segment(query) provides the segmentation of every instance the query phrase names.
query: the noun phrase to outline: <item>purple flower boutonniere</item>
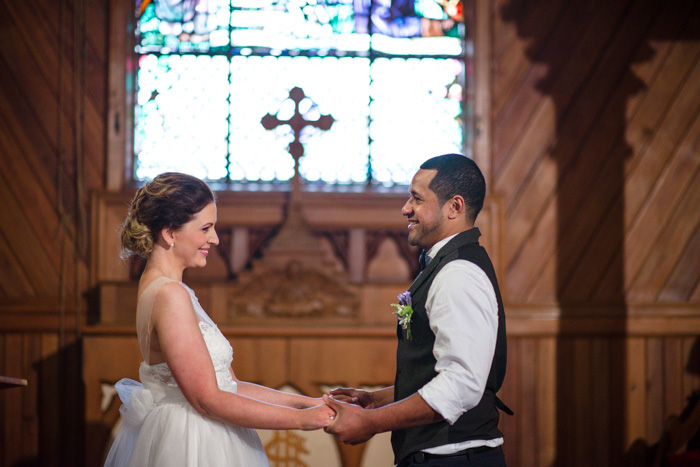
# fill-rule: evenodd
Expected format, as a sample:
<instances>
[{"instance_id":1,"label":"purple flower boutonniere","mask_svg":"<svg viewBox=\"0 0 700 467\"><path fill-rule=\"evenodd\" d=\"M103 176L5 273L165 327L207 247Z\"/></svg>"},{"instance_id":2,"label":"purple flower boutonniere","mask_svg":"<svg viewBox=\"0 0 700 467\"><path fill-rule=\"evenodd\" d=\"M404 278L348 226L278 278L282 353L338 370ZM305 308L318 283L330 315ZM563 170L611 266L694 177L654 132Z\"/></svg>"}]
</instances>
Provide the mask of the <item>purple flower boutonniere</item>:
<instances>
[{"instance_id":1,"label":"purple flower boutonniere","mask_svg":"<svg viewBox=\"0 0 700 467\"><path fill-rule=\"evenodd\" d=\"M393 313L397 315L399 324L401 325L403 329L407 330L407 336L410 341L412 338L412 334L410 326L413 312L412 303L410 292L406 291L398 295L399 303L391 305L397 309Z\"/></svg>"}]
</instances>

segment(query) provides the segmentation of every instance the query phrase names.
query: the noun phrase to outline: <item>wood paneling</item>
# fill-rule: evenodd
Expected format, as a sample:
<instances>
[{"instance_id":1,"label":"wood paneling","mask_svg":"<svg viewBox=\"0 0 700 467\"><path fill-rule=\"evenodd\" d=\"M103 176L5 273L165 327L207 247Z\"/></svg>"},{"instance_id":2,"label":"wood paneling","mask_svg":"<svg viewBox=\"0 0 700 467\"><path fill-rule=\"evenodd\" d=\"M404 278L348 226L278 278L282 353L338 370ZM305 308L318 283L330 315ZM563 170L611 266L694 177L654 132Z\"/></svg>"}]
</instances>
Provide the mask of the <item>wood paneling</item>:
<instances>
[{"instance_id":1,"label":"wood paneling","mask_svg":"<svg viewBox=\"0 0 700 467\"><path fill-rule=\"evenodd\" d=\"M700 324L692 320L672 333L666 328L663 335L656 334L654 326L627 326L637 330L631 336L621 332L598 336L594 328L561 334L557 329L542 329L538 319L530 313L508 321L514 331L509 333L509 357L507 377L499 396L517 413L512 417L502 415L500 425L506 439L505 451L509 465L619 465L633 441L657 441L669 417L681 413L691 392L700 389L700 372L696 361L700 346ZM244 329L222 326L234 349L234 369L238 377L274 387L289 384L307 394L317 396L323 387L389 385L393 378L395 339L393 325L385 324L372 329L276 328L261 327ZM86 420L91 428L87 445L100 446L117 418L116 412L99 408L102 395L99 382L113 383L122 377L135 377L140 359L133 327L92 327L85 341ZM347 466L358 466L359 453L350 451ZM96 449L92 455L101 455L102 449ZM660 320L665 310L659 310Z\"/></svg>"},{"instance_id":2,"label":"wood paneling","mask_svg":"<svg viewBox=\"0 0 700 467\"><path fill-rule=\"evenodd\" d=\"M0 465L64 465L82 462L82 435L83 393L78 366L80 361L78 348L72 342L61 347L54 333L31 332L27 333L10 332L0 335L0 374L11 376L20 376L28 381L28 386L0 390L0 412L3 416L0 425Z\"/></svg>"},{"instance_id":3,"label":"wood paneling","mask_svg":"<svg viewBox=\"0 0 700 467\"><path fill-rule=\"evenodd\" d=\"M108 2L58 1L13 2L2 0L0 4L0 90L0 234L0 374L28 379L28 387L0 391L0 465L80 465L82 461L82 388L79 376L80 355L75 344L76 316L84 310L82 295L87 289L87 195L90 190L103 187L105 156L106 87L108 30L106 26Z\"/></svg>"},{"instance_id":4,"label":"wood paneling","mask_svg":"<svg viewBox=\"0 0 700 467\"><path fill-rule=\"evenodd\" d=\"M483 67L477 71L477 158L486 167L492 209L483 215L485 242L494 259L508 306L509 371L500 397L517 413L502 419L508 465L617 465L634 440L655 443L669 417L681 413L691 392L700 388L700 265L700 7L692 0L657 1L477 0L477 62ZM122 20L132 6L126 2L73 0L20 2L0 1L0 204L0 374L28 379L28 387L0 391L0 465L37 460L48 465L102 456L100 443L81 448L82 430L105 437L118 412L99 412L100 380L135 375L138 353L130 326L75 328L85 317L84 293L107 280L128 281L126 266L115 262L118 246L113 234L132 192L122 190L129 119L124 52L130 48ZM364 283L363 321L368 324L364 335L335 329L223 328L234 343L238 376L276 387L286 382L311 393L319 384L385 383L392 379L394 331L370 310L384 308L389 293L383 287ZM315 227L352 223L348 228L373 230L403 224L392 198L349 196L341 201L327 196L308 198L307 211ZM274 193L264 197L228 193L220 197L220 212L235 228L278 224L285 197ZM82 356L73 335L88 331ZM82 366L85 373L85 398L76 375ZM344 450L350 466L360 458L356 451ZM81 422L70 416L81 413L83 401L87 417Z\"/></svg>"},{"instance_id":5,"label":"wood paneling","mask_svg":"<svg viewBox=\"0 0 700 467\"><path fill-rule=\"evenodd\" d=\"M668 417L683 410L688 395L697 385L698 370L689 370L690 348L697 343L696 331L670 330L678 314L664 304L686 304L688 317L700 314L698 252L700 152L697 133L700 122L700 77L697 70L700 54L700 9L695 1L553 2L534 0L503 0L493 3L492 156L494 191L504 199L505 280L512 311L535 317L543 303L560 303L551 327L552 338L536 337L551 353L536 358L549 361L549 397L540 409L556 422L543 443L548 448L542 458L532 461L532 442L521 424L510 459L516 465L614 465L635 439L657 442ZM520 400L530 391L531 377L520 374L524 355L510 360L504 395L511 383L529 421L543 414L532 415L532 400ZM510 340L510 351L534 350L519 338ZM521 335L530 326L516 319L508 329ZM622 323L616 318L606 321L605 314L640 318ZM656 307L658 315L650 321L642 316Z\"/></svg>"},{"instance_id":6,"label":"wood paneling","mask_svg":"<svg viewBox=\"0 0 700 467\"><path fill-rule=\"evenodd\" d=\"M691 208L697 187L698 160L697 131L700 78L696 74L698 55L697 6L690 2L602 2L568 2L564 5L533 1L504 1L494 5L496 37L493 80L494 96L493 116L494 148L494 182L497 191L505 196L507 281L512 300L546 300L552 288L537 281L557 280L557 299L578 302L589 300L603 301L626 296L641 300L656 300L662 289L673 290L672 273L684 250L698 228L697 211ZM679 287L687 291L675 300L687 300L688 288L697 289L699 274L696 267ZM663 230L681 228L671 247ZM665 258L662 270L650 254ZM548 10L541 18L538 12ZM640 278L641 274L655 279Z\"/></svg>"},{"instance_id":7,"label":"wood paneling","mask_svg":"<svg viewBox=\"0 0 700 467\"><path fill-rule=\"evenodd\" d=\"M0 299L10 296L55 297L65 294L72 297L84 289L86 274L87 191L103 186L105 153L104 141L106 56L107 30L104 23L106 5L92 2L85 22L81 12L87 2L25 2L15 3L3 1L0 6L4 10L0 54L3 71L1 75L0 112L2 119L0 135L0 162L3 166L1 202L12 210L3 212L3 241L0 245L0 255L8 259ZM74 78L88 74L90 79L80 83ZM82 39L78 47L73 41L76 37Z\"/></svg>"}]
</instances>

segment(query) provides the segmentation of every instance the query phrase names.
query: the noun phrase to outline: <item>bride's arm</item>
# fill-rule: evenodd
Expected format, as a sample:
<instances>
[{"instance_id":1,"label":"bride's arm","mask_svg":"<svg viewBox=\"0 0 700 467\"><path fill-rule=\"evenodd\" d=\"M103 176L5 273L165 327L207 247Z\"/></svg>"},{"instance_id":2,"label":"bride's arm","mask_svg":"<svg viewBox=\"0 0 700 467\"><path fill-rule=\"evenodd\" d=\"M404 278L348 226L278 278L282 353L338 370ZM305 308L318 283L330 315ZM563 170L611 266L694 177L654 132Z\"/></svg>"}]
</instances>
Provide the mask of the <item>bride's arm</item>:
<instances>
[{"instance_id":1,"label":"bride's arm","mask_svg":"<svg viewBox=\"0 0 700 467\"><path fill-rule=\"evenodd\" d=\"M324 405L302 410L250 397L255 394L269 394L268 391L253 388L247 384L243 384L243 394L235 394L220 390L217 384L215 372L211 359L199 327L198 320L192 306L189 294L180 284L171 283L162 287L155 298L151 318L153 326L157 333L161 348L170 369L182 392L193 408L206 417L226 423L252 428L275 429L316 429L328 425L333 410Z\"/></svg>"},{"instance_id":2,"label":"bride's arm","mask_svg":"<svg viewBox=\"0 0 700 467\"><path fill-rule=\"evenodd\" d=\"M315 398L300 395L288 393L263 386L253 383L242 381L237 379L232 369L230 369L233 379L238 383L238 394L275 404L301 409L322 405L324 404L322 397Z\"/></svg>"}]
</instances>

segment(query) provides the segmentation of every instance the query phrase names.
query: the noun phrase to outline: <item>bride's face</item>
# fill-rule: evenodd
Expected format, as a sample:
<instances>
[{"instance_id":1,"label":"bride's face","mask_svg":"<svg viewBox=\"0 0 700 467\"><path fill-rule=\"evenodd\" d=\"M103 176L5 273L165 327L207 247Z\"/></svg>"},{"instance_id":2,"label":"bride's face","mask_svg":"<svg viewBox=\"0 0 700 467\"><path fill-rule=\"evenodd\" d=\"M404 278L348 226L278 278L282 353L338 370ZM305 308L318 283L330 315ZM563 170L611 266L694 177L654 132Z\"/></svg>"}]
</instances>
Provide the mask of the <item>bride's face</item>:
<instances>
[{"instance_id":1,"label":"bride's face","mask_svg":"<svg viewBox=\"0 0 700 467\"><path fill-rule=\"evenodd\" d=\"M219 244L219 239L215 230L215 226L217 219L217 209L215 203L210 203L198 213L187 223L178 230L173 233L174 252L183 262L184 268L197 267L204 267L207 263L207 258L210 252L211 247Z\"/></svg>"}]
</instances>

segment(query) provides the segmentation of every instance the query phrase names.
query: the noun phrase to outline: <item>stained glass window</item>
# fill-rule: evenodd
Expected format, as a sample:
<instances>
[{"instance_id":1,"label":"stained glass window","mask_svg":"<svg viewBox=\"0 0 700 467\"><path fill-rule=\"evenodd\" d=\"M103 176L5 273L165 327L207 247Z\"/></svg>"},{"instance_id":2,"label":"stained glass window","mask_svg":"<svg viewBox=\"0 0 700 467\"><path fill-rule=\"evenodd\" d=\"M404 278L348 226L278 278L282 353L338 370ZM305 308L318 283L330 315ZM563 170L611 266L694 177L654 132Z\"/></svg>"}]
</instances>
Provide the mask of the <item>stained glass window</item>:
<instances>
[{"instance_id":1,"label":"stained glass window","mask_svg":"<svg viewBox=\"0 0 700 467\"><path fill-rule=\"evenodd\" d=\"M133 175L136 180L146 180L167 169L185 172L213 181L237 183L284 183L294 176L294 161L288 149L295 136L289 123L266 129L261 122L267 113L282 121L294 119L312 122L327 114L333 118L329 129L308 125L299 129L299 141L304 147L298 170L306 183L392 186L409 182L418 165L428 157L449 151L471 155L471 43L466 39L461 0L143 0L137 1L135 51L137 55ZM289 94L294 87L302 89L304 97L297 106Z\"/></svg>"}]
</instances>

